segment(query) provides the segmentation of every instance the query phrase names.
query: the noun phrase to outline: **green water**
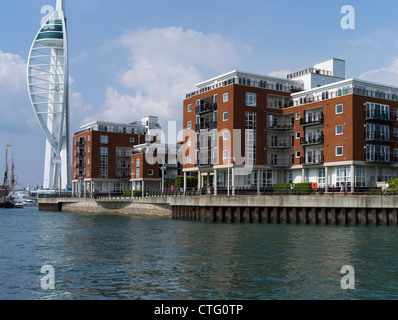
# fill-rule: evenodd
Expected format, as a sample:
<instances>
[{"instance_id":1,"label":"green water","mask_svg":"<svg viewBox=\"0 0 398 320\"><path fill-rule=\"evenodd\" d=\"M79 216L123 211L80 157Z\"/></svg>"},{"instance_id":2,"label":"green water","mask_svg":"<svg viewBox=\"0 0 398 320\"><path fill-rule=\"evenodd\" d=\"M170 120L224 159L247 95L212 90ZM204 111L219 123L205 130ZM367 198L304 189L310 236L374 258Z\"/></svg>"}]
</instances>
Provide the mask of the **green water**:
<instances>
[{"instance_id":1,"label":"green water","mask_svg":"<svg viewBox=\"0 0 398 320\"><path fill-rule=\"evenodd\" d=\"M45 212L39 212L35 209L0 210L0 299L163 299L237 299L241 300L296 299L396 299L398 295L398 231L396 227L276 225L256 224L221 224L169 220L171 219ZM341 267L351 265L355 271L355 290L342 290L340 283L342 278ZM41 267L51 265L55 272L55 290L44 290L41 286Z\"/></svg>"}]
</instances>

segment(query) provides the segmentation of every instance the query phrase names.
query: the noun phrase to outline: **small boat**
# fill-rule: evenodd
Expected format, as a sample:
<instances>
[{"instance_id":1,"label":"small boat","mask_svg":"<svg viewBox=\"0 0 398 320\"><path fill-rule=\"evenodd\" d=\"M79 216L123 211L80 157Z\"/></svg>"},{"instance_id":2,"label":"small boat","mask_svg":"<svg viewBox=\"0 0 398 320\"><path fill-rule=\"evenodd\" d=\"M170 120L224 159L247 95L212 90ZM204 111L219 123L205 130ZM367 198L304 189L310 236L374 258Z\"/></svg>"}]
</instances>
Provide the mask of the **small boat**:
<instances>
[{"instance_id":1,"label":"small boat","mask_svg":"<svg viewBox=\"0 0 398 320\"><path fill-rule=\"evenodd\" d=\"M14 202L14 207L17 208L24 208L24 204L21 202L16 202L15 204Z\"/></svg>"},{"instance_id":2,"label":"small boat","mask_svg":"<svg viewBox=\"0 0 398 320\"><path fill-rule=\"evenodd\" d=\"M36 200L32 199L25 199L22 203L23 206L26 207L36 207L38 206L38 202Z\"/></svg>"},{"instance_id":3,"label":"small boat","mask_svg":"<svg viewBox=\"0 0 398 320\"><path fill-rule=\"evenodd\" d=\"M1 201L0 204L0 208L7 209L15 208L15 205L10 201Z\"/></svg>"}]
</instances>

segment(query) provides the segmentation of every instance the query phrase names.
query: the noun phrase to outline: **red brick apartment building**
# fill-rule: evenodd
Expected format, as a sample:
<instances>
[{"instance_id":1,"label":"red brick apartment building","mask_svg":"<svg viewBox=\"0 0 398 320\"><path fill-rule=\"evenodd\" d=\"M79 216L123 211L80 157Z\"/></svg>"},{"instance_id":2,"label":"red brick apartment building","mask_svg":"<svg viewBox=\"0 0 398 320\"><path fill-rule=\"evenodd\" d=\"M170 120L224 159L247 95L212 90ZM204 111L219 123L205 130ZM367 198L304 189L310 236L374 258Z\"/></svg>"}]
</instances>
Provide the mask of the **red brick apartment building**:
<instances>
[{"instance_id":1,"label":"red brick apartment building","mask_svg":"<svg viewBox=\"0 0 398 320\"><path fill-rule=\"evenodd\" d=\"M184 144L183 151L183 175L199 175L198 186L203 188L205 179L212 184L215 193L222 188L231 187L262 187L282 183L315 182L324 187L345 185L352 186L376 185L398 175L398 88L366 81L345 78L345 60L331 59L319 63L310 68L288 75L286 79L258 75L234 71L198 84L197 91L187 94L183 107Z\"/></svg>"},{"instance_id":2,"label":"red brick apartment building","mask_svg":"<svg viewBox=\"0 0 398 320\"><path fill-rule=\"evenodd\" d=\"M132 162L135 167L137 162L136 156L145 157L137 152L136 146L141 146L151 140L147 134L149 130L160 129L157 117L146 117L140 121L127 124L96 121L88 124L81 127L81 131L74 135L73 140L72 192L107 193L121 193L127 190L132 190L133 183L136 178L133 174L132 169ZM149 169L140 178L141 181L157 177L159 173L159 165L157 164L150 167L153 171L153 177L149 177L147 173Z\"/></svg>"}]
</instances>

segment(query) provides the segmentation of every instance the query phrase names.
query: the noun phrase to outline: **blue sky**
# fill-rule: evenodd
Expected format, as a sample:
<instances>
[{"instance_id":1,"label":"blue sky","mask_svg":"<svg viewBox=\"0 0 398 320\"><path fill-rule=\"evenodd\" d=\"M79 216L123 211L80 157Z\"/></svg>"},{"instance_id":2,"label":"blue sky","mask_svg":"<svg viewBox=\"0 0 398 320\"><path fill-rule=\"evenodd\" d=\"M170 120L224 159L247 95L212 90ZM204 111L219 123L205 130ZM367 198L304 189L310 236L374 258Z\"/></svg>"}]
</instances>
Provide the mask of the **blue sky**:
<instances>
[{"instance_id":1,"label":"blue sky","mask_svg":"<svg viewBox=\"0 0 398 320\"><path fill-rule=\"evenodd\" d=\"M196 83L235 69L256 73L283 76L287 73L310 67L315 63L333 57L346 60L346 76L398 86L398 20L395 16L398 9L398 1L383 1L351 0L347 1L291 0L280 1L256 0L237 1L215 0L150 0L142 1L112 0L66 0L66 12L68 20L71 91L71 129L72 135L83 124L93 120L133 122L147 115L159 115L163 127L167 129L167 121L176 121L181 127L182 103L186 93L194 89ZM43 17L40 9L46 5L55 6L55 0L2 1L0 15L0 177L4 169L5 146L12 141L17 173L21 186L42 184L45 141L34 116L26 90L26 62L31 44ZM339 24L344 15L339 11L347 3L355 8L355 30L343 30Z\"/></svg>"}]
</instances>

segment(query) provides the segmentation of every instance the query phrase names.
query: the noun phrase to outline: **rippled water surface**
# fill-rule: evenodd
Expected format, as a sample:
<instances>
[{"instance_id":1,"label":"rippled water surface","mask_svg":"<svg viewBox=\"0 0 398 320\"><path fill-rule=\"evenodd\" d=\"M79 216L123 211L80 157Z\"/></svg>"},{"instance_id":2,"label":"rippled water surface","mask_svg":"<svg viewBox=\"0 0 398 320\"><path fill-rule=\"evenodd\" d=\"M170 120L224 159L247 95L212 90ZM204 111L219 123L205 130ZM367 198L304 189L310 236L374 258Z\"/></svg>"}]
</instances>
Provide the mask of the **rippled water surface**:
<instances>
[{"instance_id":1,"label":"rippled water surface","mask_svg":"<svg viewBox=\"0 0 398 320\"><path fill-rule=\"evenodd\" d=\"M35 209L0 210L0 299L163 299L239 299L243 300L294 299L398 299L398 231L396 227L351 227L242 224L210 224L155 218L134 217L115 215L97 215L45 212L39 212ZM340 271L343 265L352 265L355 270L355 290L343 291L340 285L341 276ZM55 289L46 291L40 287L41 268L46 265L54 266L55 273Z\"/></svg>"}]
</instances>

